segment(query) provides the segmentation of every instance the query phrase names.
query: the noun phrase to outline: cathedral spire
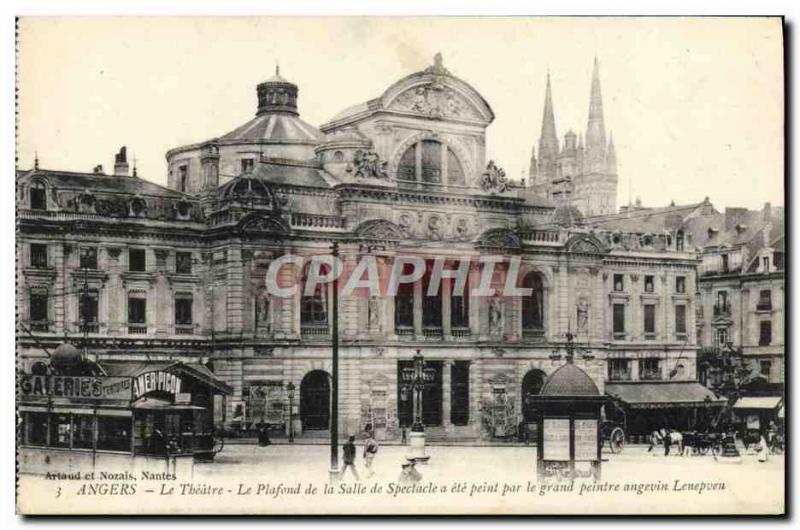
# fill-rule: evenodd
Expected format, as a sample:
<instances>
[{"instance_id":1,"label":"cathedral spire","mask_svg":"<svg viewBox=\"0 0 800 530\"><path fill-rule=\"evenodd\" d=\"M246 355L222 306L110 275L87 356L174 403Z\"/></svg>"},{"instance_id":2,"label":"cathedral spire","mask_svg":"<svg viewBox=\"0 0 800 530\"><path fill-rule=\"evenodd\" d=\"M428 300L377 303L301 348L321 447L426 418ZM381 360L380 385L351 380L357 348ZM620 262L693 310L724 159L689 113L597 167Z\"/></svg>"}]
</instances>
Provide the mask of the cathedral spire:
<instances>
[{"instance_id":1,"label":"cathedral spire","mask_svg":"<svg viewBox=\"0 0 800 530\"><path fill-rule=\"evenodd\" d=\"M607 173L616 175L617 171L617 163L616 154L613 136L613 132L609 132L609 141L606 154L606 159Z\"/></svg>"},{"instance_id":2,"label":"cathedral spire","mask_svg":"<svg viewBox=\"0 0 800 530\"><path fill-rule=\"evenodd\" d=\"M539 149L540 175L547 177L551 177L555 175L556 160L559 152L559 144L555 124L550 77L548 70L547 78L545 99L542 122L541 133L539 141Z\"/></svg>"},{"instance_id":3,"label":"cathedral spire","mask_svg":"<svg viewBox=\"0 0 800 530\"><path fill-rule=\"evenodd\" d=\"M595 55L593 70L591 88L589 112L586 135L586 144L587 158L592 164L596 164L600 162L605 158L606 138L603 111L601 88L599 74L599 66L597 57Z\"/></svg>"}]
</instances>

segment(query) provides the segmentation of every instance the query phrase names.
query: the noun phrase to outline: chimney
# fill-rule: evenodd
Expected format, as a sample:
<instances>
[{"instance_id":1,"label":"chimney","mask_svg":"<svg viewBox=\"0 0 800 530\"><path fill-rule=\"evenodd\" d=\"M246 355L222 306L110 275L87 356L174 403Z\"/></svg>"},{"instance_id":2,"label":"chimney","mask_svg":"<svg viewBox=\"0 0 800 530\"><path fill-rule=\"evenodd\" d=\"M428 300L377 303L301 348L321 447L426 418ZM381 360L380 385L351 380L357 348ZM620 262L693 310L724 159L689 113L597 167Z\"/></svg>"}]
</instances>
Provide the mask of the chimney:
<instances>
[{"instance_id":1,"label":"chimney","mask_svg":"<svg viewBox=\"0 0 800 530\"><path fill-rule=\"evenodd\" d=\"M129 176L129 166L127 160L126 146L122 146L119 152L115 154L114 175L117 176Z\"/></svg>"},{"instance_id":2,"label":"chimney","mask_svg":"<svg viewBox=\"0 0 800 530\"><path fill-rule=\"evenodd\" d=\"M93 174L99 175L104 174L103 168L102 164L97 164L93 169Z\"/></svg>"}]
</instances>

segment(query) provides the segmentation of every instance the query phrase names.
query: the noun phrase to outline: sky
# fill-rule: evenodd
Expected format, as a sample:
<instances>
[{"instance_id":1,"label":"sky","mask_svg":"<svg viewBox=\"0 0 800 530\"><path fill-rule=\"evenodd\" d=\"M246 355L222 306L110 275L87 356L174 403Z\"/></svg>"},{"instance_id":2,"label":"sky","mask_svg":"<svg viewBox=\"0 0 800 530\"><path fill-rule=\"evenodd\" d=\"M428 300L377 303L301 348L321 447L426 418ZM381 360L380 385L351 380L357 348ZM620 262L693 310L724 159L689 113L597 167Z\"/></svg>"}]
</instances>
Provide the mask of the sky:
<instances>
[{"instance_id":1,"label":"sky","mask_svg":"<svg viewBox=\"0 0 800 530\"><path fill-rule=\"evenodd\" d=\"M434 53L442 52L446 68L481 92L497 116L487 130L487 152L513 179L527 174L532 146L539 141L546 77L550 71L558 136L585 132L593 58L598 56L607 133L613 131L619 170L618 205L639 197L646 206L699 202L708 196L715 205L760 208L766 202L783 205L783 57L780 19L759 18L527 18L523 17L379 18L247 18L35 17L20 20L18 66L18 168L31 168L36 152L42 168L89 172L98 163L111 173L114 153L125 144L140 176L161 184L166 182L165 152L170 148L219 136L250 120L256 111L256 84L271 77L278 61L282 76L299 85L299 107L302 119L318 127L344 108L379 96L392 83L431 64Z\"/></svg>"}]
</instances>

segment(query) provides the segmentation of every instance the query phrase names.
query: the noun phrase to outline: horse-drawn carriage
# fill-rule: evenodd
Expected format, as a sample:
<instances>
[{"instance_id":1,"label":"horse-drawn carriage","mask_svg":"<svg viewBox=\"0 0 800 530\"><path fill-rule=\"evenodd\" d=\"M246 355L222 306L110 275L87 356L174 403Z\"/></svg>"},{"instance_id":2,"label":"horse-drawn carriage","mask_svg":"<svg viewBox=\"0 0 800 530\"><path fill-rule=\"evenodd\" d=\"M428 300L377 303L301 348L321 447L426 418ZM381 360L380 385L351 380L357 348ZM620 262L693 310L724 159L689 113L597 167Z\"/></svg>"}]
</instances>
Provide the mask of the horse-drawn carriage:
<instances>
[{"instance_id":1,"label":"horse-drawn carriage","mask_svg":"<svg viewBox=\"0 0 800 530\"><path fill-rule=\"evenodd\" d=\"M607 445L612 453L617 454L621 453L624 448L626 435L623 422L604 421L601 426L602 446L604 447Z\"/></svg>"}]
</instances>

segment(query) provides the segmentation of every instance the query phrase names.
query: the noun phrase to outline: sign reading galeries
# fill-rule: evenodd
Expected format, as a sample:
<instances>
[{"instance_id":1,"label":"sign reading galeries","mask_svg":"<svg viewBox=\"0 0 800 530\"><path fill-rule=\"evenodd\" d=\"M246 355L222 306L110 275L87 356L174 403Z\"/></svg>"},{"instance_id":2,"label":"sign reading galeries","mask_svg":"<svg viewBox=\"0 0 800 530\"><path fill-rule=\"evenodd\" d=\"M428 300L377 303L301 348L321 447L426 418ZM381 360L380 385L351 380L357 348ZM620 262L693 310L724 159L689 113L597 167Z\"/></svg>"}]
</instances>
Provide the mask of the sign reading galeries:
<instances>
[{"instance_id":1,"label":"sign reading galeries","mask_svg":"<svg viewBox=\"0 0 800 530\"><path fill-rule=\"evenodd\" d=\"M30 397L82 399L101 400L120 400L129 401L131 397L132 382L130 378L124 377L61 376L20 375L19 380L19 388L21 396Z\"/></svg>"}]
</instances>

